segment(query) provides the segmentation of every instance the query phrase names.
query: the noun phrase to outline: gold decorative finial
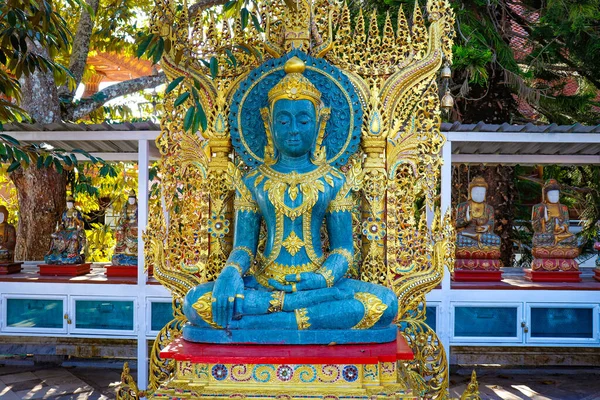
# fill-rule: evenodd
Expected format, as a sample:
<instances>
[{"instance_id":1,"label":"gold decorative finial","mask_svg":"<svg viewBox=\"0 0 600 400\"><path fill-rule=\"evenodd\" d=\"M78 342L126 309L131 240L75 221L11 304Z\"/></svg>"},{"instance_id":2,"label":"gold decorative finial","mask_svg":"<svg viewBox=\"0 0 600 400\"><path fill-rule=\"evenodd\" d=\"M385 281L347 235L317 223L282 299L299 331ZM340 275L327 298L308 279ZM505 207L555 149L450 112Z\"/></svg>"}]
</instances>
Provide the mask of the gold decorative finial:
<instances>
[{"instance_id":1,"label":"gold decorative finial","mask_svg":"<svg viewBox=\"0 0 600 400\"><path fill-rule=\"evenodd\" d=\"M276 101L283 99L296 100L301 100L305 99L310 101L314 104L315 109L319 109L321 104L321 93L303 74L306 68L305 63L298 57L294 56L287 61L284 66L284 70L287 75L268 92L268 99L269 103L272 107Z\"/></svg>"},{"instance_id":2,"label":"gold decorative finial","mask_svg":"<svg viewBox=\"0 0 600 400\"><path fill-rule=\"evenodd\" d=\"M294 56L286 62L284 66L284 70L287 74L294 73L298 73L302 74L305 71L306 67L304 62L299 58L295 56Z\"/></svg>"}]
</instances>

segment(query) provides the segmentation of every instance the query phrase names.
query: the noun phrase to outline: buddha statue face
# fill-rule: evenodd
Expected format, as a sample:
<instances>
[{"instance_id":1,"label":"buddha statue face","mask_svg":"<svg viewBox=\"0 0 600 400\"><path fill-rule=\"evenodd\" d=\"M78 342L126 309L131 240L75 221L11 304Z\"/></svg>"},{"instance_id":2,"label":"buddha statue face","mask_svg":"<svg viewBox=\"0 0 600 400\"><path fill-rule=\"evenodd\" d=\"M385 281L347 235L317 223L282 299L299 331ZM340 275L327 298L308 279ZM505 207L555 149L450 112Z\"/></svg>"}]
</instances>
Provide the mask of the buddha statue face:
<instances>
[{"instance_id":1,"label":"buddha statue face","mask_svg":"<svg viewBox=\"0 0 600 400\"><path fill-rule=\"evenodd\" d=\"M8 211L5 206L0 206L0 224L5 223L7 219L8 215Z\"/></svg>"},{"instance_id":2,"label":"buddha statue face","mask_svg":"<svg viewBox=\"0 0 600 400\"><path fill-rule=\"evenodd\" d=\"M485 201L486 197L486 188L481 186L476 186L471 189L471 199L475 202L477 203L481 203Z\"/></svg>"},{"instance_id":3,"label":"buddha statue face","mask_svg":"<svg viewBox=\"0 0 600 400\"><path fill-rule=\"evenodd\" d=\"M272 116L272 130L274 145L280 154L291 157L298 157L309 153L314 147L318 131L317 126L316 110L312 102L305 99L296 100L284 99L280 99L273 105Z\"/></svg>"},{"instance_id":4,"label":"buddha statue face","mask_svg":"<svg viewBox=\"0 0 600 400\"><path fill-rule=\"evenodd\" d=\"M549 190L547 193L547 199L549 203L555 204L559 203L560 190Z\"/></svg>"},{"instance_id":5,"label":"buddha statue face","mask_svg":"<svg viewBox=\"0 0 600 400\"><path fill-rule=\"evenodd\" d=\"M74 204L72 201L67 201L66 206L68 210L69 208L69 210L73 208Z\"/></svg>"},{"instance_id":6,"label":"buddha statue face","mask_svg":"<svg viewBox=\"0 0 600 400\"><path fill-rule=\"evenodd\" d=\"M136 198L135 196L131 196L129 197L128 198L128 204L132 205L136 204Z\"/></svg>"}]
</instances>

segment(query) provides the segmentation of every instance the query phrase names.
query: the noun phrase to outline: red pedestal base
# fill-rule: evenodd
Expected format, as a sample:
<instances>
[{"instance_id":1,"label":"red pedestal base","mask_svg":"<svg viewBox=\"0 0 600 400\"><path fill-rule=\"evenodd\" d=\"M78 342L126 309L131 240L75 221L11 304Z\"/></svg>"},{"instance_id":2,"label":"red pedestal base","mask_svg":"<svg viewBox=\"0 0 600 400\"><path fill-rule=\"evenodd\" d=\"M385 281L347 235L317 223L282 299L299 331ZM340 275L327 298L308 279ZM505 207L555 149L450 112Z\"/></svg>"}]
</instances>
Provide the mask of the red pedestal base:
<instances>
[{"instance_id":1,"label":"red pedestal base","mask_svg":"<svg viewBox=\"0 0 600 400\"><path fill-rule=\"evenodd\" d=\"M278 364L282 363L293 364L376 364L380 362L393 362L403 360L410 360L414 358L412 351L402 336L398 335L397 340L393 342L380 344L328 345L243 345L236 344L226 345L187 342L182 338L176 339L165 348L160 354L162 359L173 359L177 361L188 361L194 363L249 364Z\"/></svg>"},{"instance_id":2,"label":"red pedestal base","mask_svg":"<svg viewBox=\"0 0 600 400\"><path fill-rule=\"evenodd\" d=\"M15 263L0 263L0 275L5 275L10 274L17 273L21 272L22 268L22 262L17 262Z\"/></svg>"},{"instance_id":3,"label":"red pedestal base","mask_svg":"<svg viewBox=\"0 0 600 400\"><path fill-rule=\"evenodd\" d=\"M594 279L600 282L600 268L595 268L594 271Z\"/></svg>"},{"instance_id":4,"label":"red pedestal base","mask_svg":"<svg viewBox=\"0 0 600 400\"><path fill-rule=\"evenodd\" d=\"M455 269L453 276L453 280L457 282L500 282L502 279L502 272L499 270L494 271L476 270L465 270Z\"/></svg>"},{"instance_id":5,"label":"red pedestal base","mask_svg":"<svg viewBox=\"0 0 600 400\"><path fill-rule=\"evenodd\" d=\"M137 277L138 267L135 265L125 266L107 265L105 273L107 277ZM154 268L150 267L148 273L149 276L152 276Z\"/></svg>"},{"instance_id":6,"label":"red pedestal base","mask_svg":"<svg viewBox=\"0 0 600 400\"><path fill-rule=\"evenodd\" d=\"M123 266L107 265L105 274L109 277L137 277L137 271L138 267L134 265L127 266Z\"/></svg>"},{"instance_id":7,"label":"red pedestal base","mask_svg":"<svg viewBox=\"0 0 600 400\"><path fill-rule=\"evenodd\" d=\"M39 271L40 275L45 276L74 276L85 275L91 271L91 263L83 263L85 264L63 265L39 264Z\"/></svg>"},{"instance_id":8,"label":"red pedestal base","mask_svg":"<svg viewBox=\"0 0 600 400\"><path fill-rule=\"evenodd\" d=\"M531 269L524 269L525 277L529 280L533 282L581 282L581 271L535 271Z\"/></svg>"}]
</instances>

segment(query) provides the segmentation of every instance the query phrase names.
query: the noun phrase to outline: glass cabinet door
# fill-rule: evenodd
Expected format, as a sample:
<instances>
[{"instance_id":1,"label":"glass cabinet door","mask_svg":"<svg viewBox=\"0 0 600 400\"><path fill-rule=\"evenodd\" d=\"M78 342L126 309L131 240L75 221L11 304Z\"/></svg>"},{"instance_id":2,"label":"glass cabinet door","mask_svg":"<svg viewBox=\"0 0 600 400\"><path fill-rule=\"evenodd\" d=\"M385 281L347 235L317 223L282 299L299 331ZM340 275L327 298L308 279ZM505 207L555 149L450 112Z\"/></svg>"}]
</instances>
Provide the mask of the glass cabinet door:
<instances>
[{"instance_id":1,"label":"glass cabinet door","mask_svg":"<svg viewBox=\"0 0 600 400\"><path fill-rule=\"evenodd\" d=\"M78 296L71 299L71 309L74 316L71 331L73 333L124 334L130 334L135 333L136 321L135 314L135 299L121 299L109 298L101 299L80 297Z\"/></svg>"},{"instance_id":2,"label":"glass cabinet door","mask_svg":"<svg viewBox=\"0 0 600 400\"><path fill-rule=\"evenodd\" d=\"M67 327L67 320L65 317L66 296L38 296L16 295L2 295L2 314L6 317L2 319L2 331L7 332L54 333L66 333Z\"/></svg>"}]
</instances>

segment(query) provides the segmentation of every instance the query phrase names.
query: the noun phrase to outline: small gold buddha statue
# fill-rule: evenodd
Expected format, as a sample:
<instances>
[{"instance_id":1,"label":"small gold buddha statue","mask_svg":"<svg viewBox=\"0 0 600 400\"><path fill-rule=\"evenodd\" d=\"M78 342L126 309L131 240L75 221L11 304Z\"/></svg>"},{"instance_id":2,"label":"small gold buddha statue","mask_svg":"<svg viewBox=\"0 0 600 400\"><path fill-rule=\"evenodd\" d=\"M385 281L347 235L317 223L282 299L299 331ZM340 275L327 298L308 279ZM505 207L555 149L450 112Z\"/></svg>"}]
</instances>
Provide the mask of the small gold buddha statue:
<instances>
[{"instance_id":1,"label":"small gold buddha statue","mask_svg":"<svg viewBox=\"0 0 600 400\"><path fill-rule=\"evenodd\" d=\"M9 212L7 208L3 205L0 205L0 264L13 263L14 259L14 251L16 243L16 232L15 227L8 223Z\"/></svg>"}]
</instances>

